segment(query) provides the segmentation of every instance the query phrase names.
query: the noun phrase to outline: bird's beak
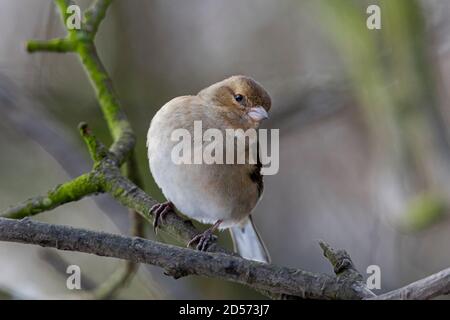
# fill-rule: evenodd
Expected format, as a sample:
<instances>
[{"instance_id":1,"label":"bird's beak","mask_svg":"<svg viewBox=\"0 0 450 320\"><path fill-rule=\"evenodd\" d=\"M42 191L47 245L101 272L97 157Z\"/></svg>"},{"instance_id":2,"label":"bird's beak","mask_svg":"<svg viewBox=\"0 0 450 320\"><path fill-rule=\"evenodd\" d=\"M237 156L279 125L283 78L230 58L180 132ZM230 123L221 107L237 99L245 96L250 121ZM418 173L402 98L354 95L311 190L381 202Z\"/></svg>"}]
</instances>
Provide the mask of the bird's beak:
<instances>
[{"instance_id":1,"label":"bird's beak","mask_svg":"<svg viewBox=\"0 0 450 320\"><path fill-rule=\"evenodd\" d=\"M267 111L261 106L255 106L257 107L253 107L249 110L248 115L251 119L258 122L269 118Z\"/></svg>"}]
</instances>

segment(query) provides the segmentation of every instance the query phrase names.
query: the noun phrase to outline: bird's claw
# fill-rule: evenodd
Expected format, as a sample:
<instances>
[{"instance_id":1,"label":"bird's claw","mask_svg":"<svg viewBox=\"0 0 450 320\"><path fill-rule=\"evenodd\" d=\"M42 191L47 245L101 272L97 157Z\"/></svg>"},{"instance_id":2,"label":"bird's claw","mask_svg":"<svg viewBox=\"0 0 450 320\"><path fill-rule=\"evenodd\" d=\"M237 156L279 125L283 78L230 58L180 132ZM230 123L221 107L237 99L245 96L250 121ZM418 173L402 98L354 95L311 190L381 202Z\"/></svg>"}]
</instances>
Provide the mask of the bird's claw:
<instances>
[{"instance_id":1,"label":"bird's claw","mask_svg":"<svg viewBox=\"0 0 450 320\"><path fill-rule=\"evenodd\" d=\"M197 250L202 251L206 251L210 244L218 238L213 234L214 230L211 230L211 228L206 230L202 233L198 234L195 236L188 242L187 247L191 247L193 244L197 243L196 248Z\"/></svg>"},{"instance_id":2,"label":"bird's claw","mask_svg":"<svg viewBox=\"0 0 450 320\"><path fill-rule=\"evenodd\" d=\"M188 242L187 247L189 247L193 244L197 242L198 242L196 248L197 250L202 251L206 251L208 248L211 242L215 241L217 238L213 233L219 226L222 222L222 220L218 220L215 224L206 230L202 233L198 234L195 236Z\"/></svg>"},{"instance_id":3,"label":"bird's claw","mask_svg":"<svg viewBox=\"0 0 450 320\"><path fill-rule=\"evenodd\" d=\"M172 202L168 201L167 202L161 203L155 205L150 209L150 213L154 214L154 219L153 228L156 235L157 232L157 228L162 224L160 223L165 221L165 217L169 212L174 211L174 206Z\"/></svg>"}]
</instances>

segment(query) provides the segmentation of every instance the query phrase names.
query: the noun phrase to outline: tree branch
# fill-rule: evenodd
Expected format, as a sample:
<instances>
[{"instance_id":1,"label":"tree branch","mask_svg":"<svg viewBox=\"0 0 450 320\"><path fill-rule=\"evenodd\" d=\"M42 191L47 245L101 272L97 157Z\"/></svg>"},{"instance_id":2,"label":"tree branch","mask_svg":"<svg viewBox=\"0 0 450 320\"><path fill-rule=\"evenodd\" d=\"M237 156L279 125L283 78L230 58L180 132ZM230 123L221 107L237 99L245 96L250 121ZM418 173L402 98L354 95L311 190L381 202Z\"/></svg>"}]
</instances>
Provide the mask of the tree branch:
<instances>
[{"instance_id":1,"label":"tree branch","mask_svg":"<svg viewBox=\"0 0 450 320\"><path fill-rule=\"evenodd\" d=\"M422 300L431 299L435 297L443 295L450 294L450 267L437 273L423 279L417 281L406 286L384 294L378 296L370 299L379 300Z\"/></svg>"},{"instance_id":2,"label":"tree branch","mask_svg":"<svg viewBox=\"0 0 450 320\"><path fill-rule=\"evenodd\" d=\"M256 289L277 293L295 295L303 298L326 299L359 299L367 297L364 293L356 290L350 282L342 282L337 278L324 274L316 274L297 269L283 267L251 261L235 256L219 253L202 252L160 243L135 237L134 238L59 225L55 225L34 221L30 219L14 220L0 217L0 241L25 243L55 248L62 250L75 251L122 259L154 265L165 269L166 273L177 278L182 276L195 275L211 277L244 284Z\"/></svg>"},{"instance_id":3,"label":"tree branch","mask_svg":"<svg viewBox=\"0 0 450 320\"><path fill-rule=\"evenodd\" d=\"M167 274L176 278L189 275L196 275L216 278L246 285L258 290L268 291L273 293L294 295L302 298L323 299L429 299L450 292L450 268L418 281L399 289L376 297L368 290L362 290L352 279L312 273L302 270L261 263L222 253L201 252L160 243L136 237L128 237L66 226L48 224L27 219L17 220L0 218L0 241L16 242L55 248L61 250L75 251L122 259L137 263L144 263L158 266L164 269ZM338 266L348 266L343 269L337 269L337 274L342 274L350 265L347 254L341 256L342 250L335 251L328 245L321 242L325 255Z\"/></svg>"},{"instance_id":4,"label":"tree branch","mask_svg":"<svg viewBox=\"0 0 450 320\"><path fill-rule=\"evenodd\" d=\"M113 0L96 0L90 8L85 12L84 19L84 27L85 31L95 36L98 30L99 26L101 22L104 18L107 10L112 1Z\"/></svg>"},{"instance_id":5,"label":"tree branch","mask_svg":"<svg viewBox=\"0 0 450 320\"><path fill-rule=\"evenodd\" d=\"M135 144L135 137L130 124L122 108L109 76L98 55L94 43L94 39L99 26L105 15L107 9L112 1L110 0L97 0L86 13L83 27L79 30L68 30L68 37L61 39L55 39L47 41L40 41L32 40L27 43L27 50L30 52L42 51L59 52L64 52L73 51L77 53L88 76L95 90L97 98L114 141L110 150L117 158L119 165L123 163ZM73 2L66 0L55 0L60 10L64 25L67 18L67 9Z\"/></svg>"},{"instance_id":6,"label":"tree branch","mask_svg":"<svg viewBox=\"0 0 450 320\"><path fill-rule=\"evenodd\" d=\"M90 42L80 42L77 47L77 51L85 70L94 86L99 103L110 131L114 140L110 150L117 158L119 165L123 163L134 147L135 143L135 137L130 124L124 112L123 111L109 77L97 54L94 44Z\"/></svg>"},{"instance_id":7,"label":"tree branch","mask_svg":"<svg viewBox=\"0 0 450 320\"><path fill-rule=\"evenodd\" d=\"M319 241L319 244L323 251L325 257L329 260L333 267L338 279L347 282L352 283L356 291L362 292L366 297L375 297L376 295L371 291L367 288L362 275L357 271L349 254L344 250L335 250L329 245L323 241Z\"/></svg>"},{"instance_id":8,"label":"tree branch","mask_svg":"<svg viewBox=\"0 0 450 320\"><path fill-rule=\"evenodd\" d=\"M92 134L90 129L87 124L88 123L83 122L79 124L79 130L81 135L84 140L87 147L90 155L94 162L94 165L101 161L101 160L107 156L108 152L108 151L104 145Z\"/></svg>"},{"instance_id":9,"label":"tree branch","mask_svg":"<svg viewBox=\"0 0 450 320\"><path fill-rule=\"evenodd\" d=\"M57 186L51 190L44 196L40 196L33 198L31 198L15 206L10 207L1 213L0 216L17 219L23 218L29 216L35 215L42 212L50 210L67 203L79 200L88 195L95 194L101 191L95 177L92 173L87 173L67 182Z\"/></svg>"},{"instance_id":10,"label":"tree branch","mask_svg":"<svg viewBox=\"0 0 450 320\"><path fill-rule=\"evenodd\" d=\"M42 40L32 40L27 42L26 48L29 53L33 53L38 51L57 52L62 53L74 51L75 47L74 42L66 38L62 39L58 38L56 39L40 41Z\"/></svg>"}]
</instances>

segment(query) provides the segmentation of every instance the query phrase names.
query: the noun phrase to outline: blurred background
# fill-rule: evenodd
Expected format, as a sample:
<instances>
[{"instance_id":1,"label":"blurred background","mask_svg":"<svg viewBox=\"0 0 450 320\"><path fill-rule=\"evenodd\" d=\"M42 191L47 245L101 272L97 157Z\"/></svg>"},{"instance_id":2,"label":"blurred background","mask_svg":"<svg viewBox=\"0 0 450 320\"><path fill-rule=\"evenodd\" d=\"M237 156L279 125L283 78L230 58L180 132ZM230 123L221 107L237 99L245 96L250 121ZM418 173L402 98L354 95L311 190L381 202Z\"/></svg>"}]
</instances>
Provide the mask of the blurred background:
<instances>
[{"instance_id":1,"label":"blurred background","mask_svg":"<svg viewBox=\"0 0 450 320\"><path fill-rule=\"evenodd\" d=\"M332 268L322 255L317 240L323 239L335 247L347 249L363 276L369 264L381 267L381 288L376 293L388 291L450 266L450 251L445 247L450 241L450 131L450 105L447 92L450 85L450 0L398 0L394 1L314 0L218 0L214 1L192 0L116 0L110 8L96 40L99 54L109 72L138 137L137 156L146 191L159 200L164 200L149 172L145 146L146 133L153 114L166 102L176 96L197 93L200 89L234 74L246 74L258 80L274 98L271 118L264 126L280 129L280 169L277 175L265 177L265 194L254 213L254 217L275 264L301 268L312 271L332 273ZM72 54L37 53L32 55L25 53L24 44L27 39L45 39L65 35L59 15L51 0L0 0L0 202L1 209L32 196L43 194L55 186L90 169L91 160L78 134L77 123L86 120L105 144L111 141L91 86L76 56ZM80 298L80 293L66 289L66 267L74 263L82 268L82 289L89 290L104 282L122 264L119 260L0 242L0 296L4 298ZM139 299L263 298L259 294L239 285L197 277L174 280L163 275L161 269L141 265L137 276L115 297ZM34 217L42 221L126 234L129 228L128 211L103 195L67 205ZM366 7L375 3L381 7L381 30L368 30ZM176 243L169 236L159 233L157 238L148 227L147 238ZM223 232L219 239L227 246L232 246L228 234ZM91 1L78 1L83 10Z\"/></svg>"}]
</instances>

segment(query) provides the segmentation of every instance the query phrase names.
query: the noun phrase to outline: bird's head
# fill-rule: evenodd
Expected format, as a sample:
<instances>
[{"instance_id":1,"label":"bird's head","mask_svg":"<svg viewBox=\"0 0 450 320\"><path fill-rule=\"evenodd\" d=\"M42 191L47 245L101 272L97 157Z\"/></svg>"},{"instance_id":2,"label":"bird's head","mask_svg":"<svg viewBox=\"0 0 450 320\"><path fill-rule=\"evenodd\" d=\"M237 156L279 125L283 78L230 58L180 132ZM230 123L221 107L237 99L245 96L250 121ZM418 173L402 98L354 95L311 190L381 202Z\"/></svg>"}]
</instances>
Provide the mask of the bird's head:
<instances>
[{"instance_id":1,"label":"bird's head","mask_svg":"<svg viewBox=\"0 0 450 320\"><path fill-rule=\"evenodd\" d=\"M221 108L225 112L234 115L232 118L239 117L240 121L248 122L249 126L254 127L258 127L261 121L268 118L268 112L271 107L271 98L265 89L258 83L250 77L238 75L239 76L233 76L210 86L199 92L198 96L204 100L208 106Z\"/></svg>"}]
</instances>

